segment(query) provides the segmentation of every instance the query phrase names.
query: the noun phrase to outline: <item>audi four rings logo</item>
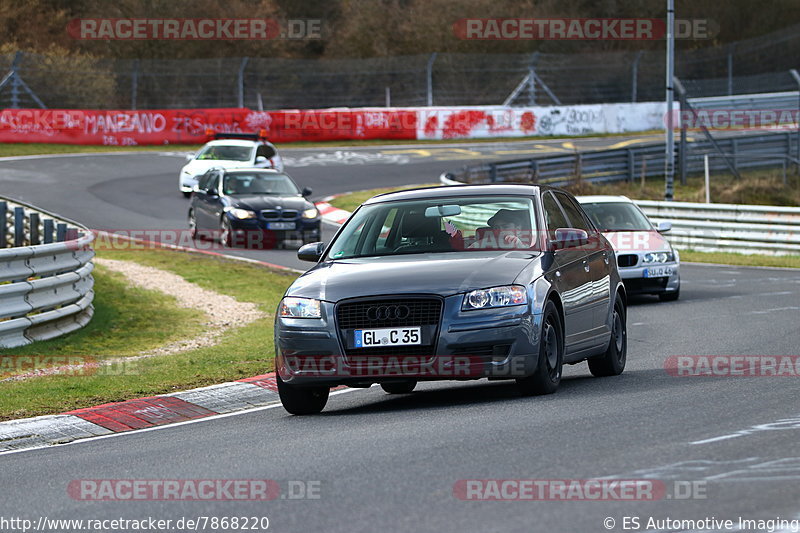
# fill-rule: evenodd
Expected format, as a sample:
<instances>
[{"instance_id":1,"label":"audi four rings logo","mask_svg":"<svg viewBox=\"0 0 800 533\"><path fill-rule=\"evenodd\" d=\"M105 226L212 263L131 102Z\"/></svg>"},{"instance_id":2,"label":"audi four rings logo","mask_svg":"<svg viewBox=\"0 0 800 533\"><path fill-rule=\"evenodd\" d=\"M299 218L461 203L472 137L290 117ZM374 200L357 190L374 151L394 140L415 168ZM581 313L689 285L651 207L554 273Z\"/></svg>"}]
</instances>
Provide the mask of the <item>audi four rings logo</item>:
<instances>
[{"instance_id":1,"label":"audi four rings logo","mask_svg":"<svg viewBox=\"0 0 800 533\"><path fill-rule=\"evenodd\" d=\"M410 309L404 305L392 305L388 306L377 306L368 308L367 313L367 318L374 321L377 320L395 320L408 318L410 314Z\"/></svg>"}]
</instances>

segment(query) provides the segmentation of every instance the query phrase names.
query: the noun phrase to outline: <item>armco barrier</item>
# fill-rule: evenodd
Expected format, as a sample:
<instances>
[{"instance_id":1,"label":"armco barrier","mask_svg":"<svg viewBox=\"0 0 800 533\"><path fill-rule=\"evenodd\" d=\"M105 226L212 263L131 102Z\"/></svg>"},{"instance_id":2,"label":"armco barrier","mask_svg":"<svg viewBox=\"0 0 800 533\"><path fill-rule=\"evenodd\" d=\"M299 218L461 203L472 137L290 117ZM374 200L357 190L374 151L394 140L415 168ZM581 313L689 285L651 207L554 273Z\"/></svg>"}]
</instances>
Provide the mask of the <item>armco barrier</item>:
<instances>
[{"instance_id":1,"label":"armco barrier","mask_svg":"<svg viewBox=\"0 0 800 533\"><path fill-rule=\"evenodd\" d=\"M464 167L444 174L443 178L462 183L480 183L523 182L562 185L578 177L588 182L633 181L646 177L663 176L665 165L665 149L662 141L624 148L572 153L484 163ZM796 130L770 133L732 134L715 138L717 144L734 162L737 168L784 167L797 164L798 135ZM709 140L698 139L688 144L687 159L687 173L702 172L705 154L710 154L709 165L711 171L728 171L724 159L718 156ZM679 157L676 149L676 169Z\"/></svg>"},{"instance_id":2,"label":"armco barrier","mask_svg":"<svg viewBox=\"0 0 800 533\"><path fill-rule=\"evenodd\" d=\"M673 227L667 236L672 245L679 249L690 249L700 251L722 251L753 254L758 253L774 255L800 255L800 207L762 206L731 204L711 204L680 202L639 201L635 201L655 224L664 221L671 222ZM444 173L439 177L443 185L460 185L464 182L452 179L452 173ZM563 178L559 180L549 180L552 185L563 185L567 183Z\"/></svg>"},{"instance_id":3,"label":"armco barrier","mask_svg":"<svg viewBox=\"0 0 800 533\"><path fill-rule=\"evenodd\" d=\"M13 246L0 248L0 348L11 348L53 338L86 326L93 314L93 262L94 252L91 246L94 236L89 230L81 225L26 204L0 197L0 232L3 246ZM8 225L9 206L13 215L13 224Z\"/></svg>"},{"instance_id":4,"label":"armco barrier","mask_svg":"<svg viewBox=\"0 0 800 533\"><path fill-rule=\"evenodd\" d=\"M800 208L792 207L740 205L734 204L709 204L678 202L641 201L635 201L653 222L670 221L673 226L668 238L675 248L703 251L723 251L743 253L759 253L781 255L791 254L800 255Z\"/></svg>"}]
</instances>

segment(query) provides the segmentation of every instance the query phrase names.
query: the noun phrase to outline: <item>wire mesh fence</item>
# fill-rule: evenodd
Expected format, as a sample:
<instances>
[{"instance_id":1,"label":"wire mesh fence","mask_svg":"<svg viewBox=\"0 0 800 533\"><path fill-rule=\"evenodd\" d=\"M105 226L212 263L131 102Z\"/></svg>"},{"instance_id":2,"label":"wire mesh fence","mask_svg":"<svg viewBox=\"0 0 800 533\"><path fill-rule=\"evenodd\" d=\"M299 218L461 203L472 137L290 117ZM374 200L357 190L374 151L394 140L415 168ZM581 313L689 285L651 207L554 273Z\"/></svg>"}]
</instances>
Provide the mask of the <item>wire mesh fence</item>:
<instances>
[{"instance_id":1,"label":"wire mesh fence","mask_svg":"<svg viewBox=\"0 0 800 533\"><path fill-rule=\"evenodd\" d=\"M233 58L174 60L99 59L88 56L48 56L30 53L0 55L0 107L37 107L34 95L48 108L123 109L246 107L257 109L349 107L367 106L496 105L507 103L514 105L581 104L663 100L664 92L665 52L658 50L567 54L541 53L523 54L442 54L356 59L323 59ZM800 24L765 36L725 45L676 52L676 73L693 97L795 90L798 86L787 71L797 67L800 54Z\"/></svg>"}]
</instances>

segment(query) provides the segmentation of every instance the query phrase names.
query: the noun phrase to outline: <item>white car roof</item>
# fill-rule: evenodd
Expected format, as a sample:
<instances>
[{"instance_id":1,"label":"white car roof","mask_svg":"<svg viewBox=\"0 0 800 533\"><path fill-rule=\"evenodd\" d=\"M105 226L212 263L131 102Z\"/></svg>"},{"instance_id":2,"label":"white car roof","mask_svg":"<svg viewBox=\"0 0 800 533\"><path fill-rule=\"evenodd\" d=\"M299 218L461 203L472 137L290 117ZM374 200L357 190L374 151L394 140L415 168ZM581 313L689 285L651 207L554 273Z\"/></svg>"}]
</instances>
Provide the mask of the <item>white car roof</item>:
<instances>
[{"instance_id":1,"label":"white car roof","mask_svg":"<svg viewBox=\"0 0 800 533\"><path fill-rule=\"evenodd\" d=\"M256 141L244 139L219 139L207 142L204 146L217 146L221 145L230 146L236 146L251 147L262 144L260 141Z\"/></svg>"},{"instance_id":2,"label":"white car roof","mask_svg":"<svg viewBox=\"0 0 800 533\"><path fill-rule=\"evenodd\" d=\"M628 197L620 195L619 196L605 195L591 195L589 196L576 196L575 198L581 203L617 203L621 202L634 203Z\"/></svg>"}]
</instances>

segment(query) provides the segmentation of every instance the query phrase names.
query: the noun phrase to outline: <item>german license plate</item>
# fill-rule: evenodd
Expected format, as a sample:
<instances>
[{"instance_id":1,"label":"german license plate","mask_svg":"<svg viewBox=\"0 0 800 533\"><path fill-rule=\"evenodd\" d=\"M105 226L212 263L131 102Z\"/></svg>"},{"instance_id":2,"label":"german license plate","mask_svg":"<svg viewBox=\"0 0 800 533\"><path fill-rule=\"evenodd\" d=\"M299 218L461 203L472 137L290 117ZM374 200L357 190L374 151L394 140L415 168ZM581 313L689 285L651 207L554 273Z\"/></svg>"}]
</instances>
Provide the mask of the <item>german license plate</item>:
<instances>
[{"instance_id":1,"label":"german license plate","mask_svg":"<svg viewBox=\"0 0 800 533\"><path fill-rule=\"evenodd\" d=\"M367 329L354 331L354 346L358 348L412 345L418 345L422 344L421 331L421 327L409 327L403 328Z\"/></svg>"},{"instance_id":2,"label":"german license plate","mask_svg":"<svg viewBox=\"0 0 800 533\"><path fill-rule=\"evenodd\" d=\"M274 230L295 230L295 222L269 222L267 225L267 229Z\"/></svg>"},{"instance_id":3,"label":"german license plate","mask_svg":"<svg viewBox=\"0 0 800 533\"><path fill-rule=\"evenodd\" d=\"M673 271L673 267L664 266L660 267L652 267L644 269L643 273L643 277L645 278L666 277L672 275Z\"/></svg>"}]
</instances>

